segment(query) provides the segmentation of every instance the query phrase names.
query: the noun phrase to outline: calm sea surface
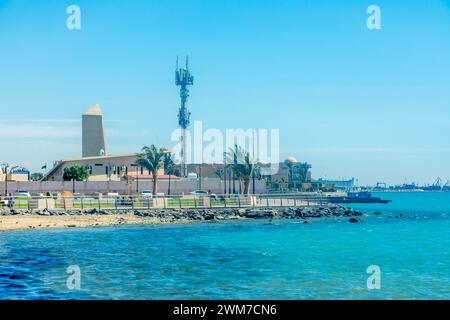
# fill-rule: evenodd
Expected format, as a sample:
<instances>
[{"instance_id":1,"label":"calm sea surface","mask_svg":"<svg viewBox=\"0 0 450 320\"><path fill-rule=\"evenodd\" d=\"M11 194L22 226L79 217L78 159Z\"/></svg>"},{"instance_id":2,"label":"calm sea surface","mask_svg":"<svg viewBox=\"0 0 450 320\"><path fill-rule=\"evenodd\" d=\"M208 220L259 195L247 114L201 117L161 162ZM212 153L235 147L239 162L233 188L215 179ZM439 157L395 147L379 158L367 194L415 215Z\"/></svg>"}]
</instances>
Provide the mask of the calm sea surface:
<instances>
[{"instance_id":1,"label":"calm sea surface","mask_svg":"<svg viewBox=\"0 0 450 320\"><path fill-rule=\"evenodd\" d=\"M243 299L450 299L450 193L381 193L377 195L394 201L388 205L351 205L364 211L363 223L350 225L347 219L312 220L313 224L304 224L296 220L268 222L264 221L233 221L217 223L203 223L183 225L147 226L62 230L42 230L0 233L0 299ZM78 265L81 271L81 291L67 290L67 266ZM365 272L371 264L381 268L381 290L368 290L366 283L369 275Z\"/></svg>"}]
</instances>

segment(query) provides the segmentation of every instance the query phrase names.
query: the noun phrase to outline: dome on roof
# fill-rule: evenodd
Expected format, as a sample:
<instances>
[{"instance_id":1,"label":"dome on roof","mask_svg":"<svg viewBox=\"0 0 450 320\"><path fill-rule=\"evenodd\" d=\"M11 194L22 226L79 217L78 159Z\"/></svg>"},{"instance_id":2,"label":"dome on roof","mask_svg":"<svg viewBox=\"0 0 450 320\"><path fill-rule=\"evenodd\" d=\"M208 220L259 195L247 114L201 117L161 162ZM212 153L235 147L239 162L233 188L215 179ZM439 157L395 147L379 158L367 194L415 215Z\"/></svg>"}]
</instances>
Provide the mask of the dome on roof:
<instances>
[{"instance_id":1,"label":"dome on roof","mask_svg":"<svg viewBox=\"0 0 450 320\"><path fill-rule=\"evenodd\" d=\"M295 157L289 156L285 161L285 162L290 163L298 163L297 159Z\"/></svg>"}]
</instances>

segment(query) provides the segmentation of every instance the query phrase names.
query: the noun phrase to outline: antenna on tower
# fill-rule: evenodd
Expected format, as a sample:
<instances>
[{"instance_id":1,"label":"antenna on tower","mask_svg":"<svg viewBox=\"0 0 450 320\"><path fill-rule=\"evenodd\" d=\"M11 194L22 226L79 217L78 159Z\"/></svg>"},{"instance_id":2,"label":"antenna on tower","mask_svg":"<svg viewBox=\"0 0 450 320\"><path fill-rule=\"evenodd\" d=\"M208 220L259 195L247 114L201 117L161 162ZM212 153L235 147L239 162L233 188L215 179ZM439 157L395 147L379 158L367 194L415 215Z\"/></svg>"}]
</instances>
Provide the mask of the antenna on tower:
<instances>
[{"instance_id":1,"label":"antenna on tower","mask_svg":"<svg viewBox=\"0 0 450 320\"><path fill-rule=\"evenodd\" d=\"M184 177L188 176L187 175L187 129L190 123L190 113L187 106L187 100L189 96L189 91L188 86L192 86L194 82L194 78L189 71L189 59L186 55L186 69L178 68L178 56L176 63L175 84L180 87L180 92L181 104L179 110L178 119L178 123L182 131L182 135L180 139L182 143L181 156L181 172Z\"/></svg>"}]
</instances>

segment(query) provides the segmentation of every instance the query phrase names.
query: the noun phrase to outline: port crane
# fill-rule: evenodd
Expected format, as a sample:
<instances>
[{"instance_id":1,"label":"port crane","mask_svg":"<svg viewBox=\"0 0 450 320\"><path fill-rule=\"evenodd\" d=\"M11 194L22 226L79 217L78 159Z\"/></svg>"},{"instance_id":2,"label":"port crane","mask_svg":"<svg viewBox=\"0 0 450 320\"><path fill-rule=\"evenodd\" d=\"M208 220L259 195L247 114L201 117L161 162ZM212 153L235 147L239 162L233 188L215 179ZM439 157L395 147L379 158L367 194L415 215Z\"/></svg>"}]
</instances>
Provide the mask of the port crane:
<instances>
[{"instance_id":1,"label":"port crane","mask_svg":"<svg viewBox=\"0 0 450 320\"><path fill-rule=\"evenodd\" d=\"M384 182L377 182L376 184L376 188L382 188L386 189L387 188L387 184Z\"/></svg>"},{"instance_id":2,"label":"port crane","mask_svg":"<svg viewBox=\"0 0 450 320\"><path fill-rule=\"evenodd\" d=\"M446 180L448 181L443 185L442 190L445 191L450 191L450 180Z\"/></svg>"},{"instance_id":3,"label":"port crane","mask_svg":"<svg viewBox=\"0 0 450 320\"><path fill-rule=\"evenodd\" d=\"M442 190L442 179L439 177L438 177L431 186L427 186L423 188L424 190L431 191L438 191Z\"/></svg>"},{"instance_id":4,"label":"port crane","mask_svg":"<svg viewBox=\"0 0 450 320\"><path fill-rule=\"evenodd\" d=\"M433 186L437 187L441 187L442 183L442 179L439 177L438 177L433 184Z\"/></svg>"}]
</instances>

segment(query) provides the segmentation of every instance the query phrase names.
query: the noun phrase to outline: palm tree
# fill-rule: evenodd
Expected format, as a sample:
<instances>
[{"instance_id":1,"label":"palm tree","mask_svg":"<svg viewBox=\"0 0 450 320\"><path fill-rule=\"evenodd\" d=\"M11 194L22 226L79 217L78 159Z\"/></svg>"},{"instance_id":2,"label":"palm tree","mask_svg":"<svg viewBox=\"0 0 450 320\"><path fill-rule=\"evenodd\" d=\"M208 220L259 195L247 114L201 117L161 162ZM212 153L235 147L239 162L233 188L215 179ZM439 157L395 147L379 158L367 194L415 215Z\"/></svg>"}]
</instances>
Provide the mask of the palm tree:
<instances>
[{"instance_id":1,"label":"palm tree","mask_svg":"<svg viewBox=\"0 0 450 320\"><path fill-rule=\"evenodd\" d=\"M153 186L153 194L156 195L157 191L158 170L162 168L164 164L164 158L167 151L162 148L158 148L153 145L149 147L146 146L142 148L143 153L137 154L136 165L146 168L152 174Z\"/></svg>"},{"instance_id":2,"label":"palm tree","mask_svg":"<svg viewBox=\"0 0 450 320\"><path fill-rule=\"evenodd\" d=\"M166 152L164 156L163 164L164 168L164 172L169 176L168 181L168 195L170 195L171 191L171 175L177 175L178 170L176 169L176 165L174 161L174 156L172 153L168 152Z\"/></svg>"},{"instance_id":3,"label":"palm tree","mask_svg":"<svg viewBox=\"0 0 450 320\"><path fill-rule=\"evenodd\" d=\"M292 181L293 171L294 166L298 165L296 164L298 163L286 162L286 164L288 168L288 182L291 182Z\"/></svg>"},{"instance_id":4,"label":"palm tree","mask_svg":"<svg viewBox=\"0 0 450 320\"><path fill-rule=\"evenodd\" d=\"M309 170L313 167L310 164L305 162L306 163L300 163L296 168L296 172L299 176L300 180L300 182L307 182L308 178L308 174Z\"/></svg>"},{"instance_id":5,"label":"palm tree","mask_svg":"<svg viewBox=\"0 0 450 320\"><path fill-rule=\"evenodd\" d=\"M240 146L235 145L234 149L230 148L230 150L227 154L227 158L228 167L230 167L234 174L234 176L238 178L240 182L242 181L244 185L244 189L243 193L248 196L250 183L255 166L250 157L249 153Z\"/></svg>"},{"instance_id":6,"label":"palm tree","mask_svg":"<svg viewBox=\"0 0 450 320\"><path fill-rule=\"evenodd\" d=\"M224 169L222 168L216 168L215 172L214 172L219 178L220 179L222 180L223 178L224 173Z\"/></svg>"},{"instance_id":7,"label":"palm tree","mask_svg":"<svg viewBox=\"0 0 450 320\"><path fill-rule=\"evenodd\" d=\"M222 180L224 183L224 194L226 194L226 181L225 168L219 167L220 168L216 168L214 172L215 174L219 179L219 189L221 186Z\"/></svg>"},{"instance_id":8,"label":"palm tree","mask_svg":"<svg viewBox=\"0 0 450 320\"><path fill-rule=\"evenodd\" d=\"M290 158L286 159L285 163L288 168L288 186L293 180L293 176L298 167L299 163L295 158L291 157L288 157Z\"/></svg>"}]
</instances>

